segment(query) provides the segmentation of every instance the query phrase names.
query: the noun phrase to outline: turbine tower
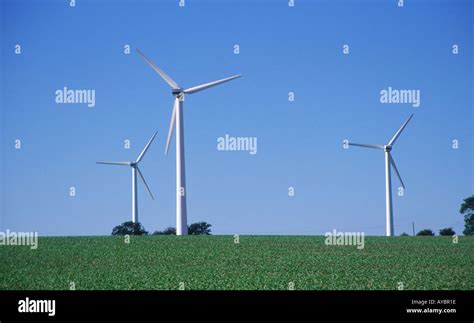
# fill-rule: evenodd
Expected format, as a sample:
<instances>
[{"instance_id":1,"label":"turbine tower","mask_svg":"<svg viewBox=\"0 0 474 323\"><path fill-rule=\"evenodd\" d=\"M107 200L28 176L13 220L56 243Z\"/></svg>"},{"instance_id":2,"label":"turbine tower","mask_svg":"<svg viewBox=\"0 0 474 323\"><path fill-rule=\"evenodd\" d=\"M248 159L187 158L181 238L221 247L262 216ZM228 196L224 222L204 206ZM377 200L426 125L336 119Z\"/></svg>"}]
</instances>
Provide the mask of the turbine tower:
<instances>
[{"instance_id":1,"label":"turbine tower","mask_svg":"<svg viewBox=\"0 0 474 323\"><path fill-rule=\"evenodd\" d=\"M391 168L392 166L403 188L405 189L404 183L397 168L394 160L391 154L392 148L394 144L413 116L413 114L408 118L405 122L386 145L361 144L355 143L349 143L349 145L362 147L369 148L380 149L384 151L385 159L386 200L386 236L394 236L393 211L392 203L391 184Z\"/></svg>"},{"instance_id":2,"label":"turbine tower","mask_svg":"<svg viewBox=\"0 0 474 323\"><path fill-rule=\"evenodd\" d=\"M241 76L241 74L185 89L181 88L176 82L161 69L150 60L137 48L137 52L145 61L171 88L174 101L169 130L165 148L165 155L167 155L169 144L175 127L176 129L176 235L187 235L187 220L186 197L185 162L184 135L183 105L185 94L195 93L206 89L235 79Z\"/></svg>"},{"instance_id":3,"label":"turbine tower","mask_svg":"<svg viewBox=\"0 0 474 323\"><path fill-rule=\"evenodd\" d=\"M155 132L142 151L138 157L135 161L121 161L117 162L101 161L95 163L100 164L113 165L126 166L130 166L132 171L132 222L134 223L138 222L138 203L137 180L137 172L147 189L152 199L154 200L153 195L138 165L143 158L158 132Z\"/></svg>"}]
</instances>

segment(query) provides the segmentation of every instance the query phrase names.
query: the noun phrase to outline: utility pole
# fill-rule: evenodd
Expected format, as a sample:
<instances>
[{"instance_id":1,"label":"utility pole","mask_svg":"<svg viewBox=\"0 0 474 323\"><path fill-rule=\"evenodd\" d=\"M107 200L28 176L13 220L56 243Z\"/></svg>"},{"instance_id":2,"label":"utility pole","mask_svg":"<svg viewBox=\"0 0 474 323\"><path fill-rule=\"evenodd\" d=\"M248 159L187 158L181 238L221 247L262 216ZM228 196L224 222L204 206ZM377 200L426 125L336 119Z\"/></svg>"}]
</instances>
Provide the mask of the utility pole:
<instances>
[{"instance_id":1,"label":"utility pole","mask_svg":"<svg viewBox=\"0 0 474 323\"><path fill-rule=\"evenodd\" d=\"M413 220L412 222L412 226L413 236L415 236L415 225Z\"/></svg>"}]
</instances>

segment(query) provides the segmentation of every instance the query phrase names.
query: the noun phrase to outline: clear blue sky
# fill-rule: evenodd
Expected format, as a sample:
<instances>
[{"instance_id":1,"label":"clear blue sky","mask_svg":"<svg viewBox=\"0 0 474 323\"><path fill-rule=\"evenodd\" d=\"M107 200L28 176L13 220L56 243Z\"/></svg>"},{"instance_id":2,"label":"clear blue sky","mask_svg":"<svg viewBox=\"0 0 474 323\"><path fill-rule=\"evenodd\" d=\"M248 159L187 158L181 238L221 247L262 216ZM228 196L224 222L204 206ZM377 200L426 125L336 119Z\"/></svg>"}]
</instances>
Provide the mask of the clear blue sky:
<instances>
[{"instance_id":1,"label":"clear blue sky","mask_svg":"<svg viewBox=\"0 0 474 323\"><path fill-rule=\"evenodd\" d=\"M411 221L415 221L416 229L452 227L459 233L464 225L458 210L463 198L473 194L473 105L472 62L473 14L472 1L406 1L403 8L397 7L397 1L296 1L296 7L289 8L286 1L187 1L183 9L177 1L97 1L77 0L75 9L68 6L68 1L1 1L1 141L0 230L38 231L40 235L108 235L114 226L131 218L131 170L97 165L96 160L133 160L156 129L159 136L140 165L157 199L152 201L141 184L139 188L140 220L149 231L175 225L175 148L173 140L169 157L163 155L172 102L169 87L135 54L123 55L123 45L141 49L184 88L239 73L243 78L185 98L185 134L189 222L206 221L212 224L214 234L323 234L328 231L363 231L371 235L385 235L384 155L381 151L354 148L342 149L342 140L385 144L411 112L416 114L394 147L393 155L407 187L403 198L394 194L395 233L411 232ZM406 104L380 104L379 91L388 87L421 90L421 105L418 109ZM217 138L224 135L258 137L258 154L217 151ZM96 106L55 104L55 91L65 87L96 90ZM342 44L350 45L350 55L342 55ZM14 55L15 43L22 45L22 55ZM123 149L123 140L131 139L131 150ZM452 44L459 44L459 55L452 55ZM452 150L452 139L459 139L459 150ZM22 150L15 150L15 139L22 140ZM295 197L288 197L288 186L295 187ZM295 91L295 102L288 102L289 91ZM234 43L240 45L240 55L233 54ZM70 186L76 187L76 197L69 197ZM400 185L394 177L394 190Z\"/></svg>"}]
</instances>

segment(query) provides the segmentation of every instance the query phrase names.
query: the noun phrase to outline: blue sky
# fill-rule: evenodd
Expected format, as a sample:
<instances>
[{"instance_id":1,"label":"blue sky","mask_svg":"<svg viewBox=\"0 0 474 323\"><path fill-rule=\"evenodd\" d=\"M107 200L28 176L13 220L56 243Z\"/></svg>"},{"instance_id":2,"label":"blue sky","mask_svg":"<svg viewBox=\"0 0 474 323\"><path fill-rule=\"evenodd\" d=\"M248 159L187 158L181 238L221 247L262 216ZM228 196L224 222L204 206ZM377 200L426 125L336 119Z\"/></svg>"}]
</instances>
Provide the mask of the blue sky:
<instances>
[{"instance_id":1,"label":"blue sky","mask_svg":"<svg viewBox=\"0 0 474 323\"><path fill-rule=\"evenodd\" d=\"M414 220L417 231L423 228L439 229L450 226L460 233L464 223L458 211L462 199L473 193L473 105L472 62L473 14L472 1L406 1L402 9L394 1L298 1L291 9L285 1L187 1L183 9L176 1L96 1L78 0L73 8L65 1L1 1L1 141L0 230L37 231L42 235L108 235L114 226L131 218L131 170L97 165L96 160L134 160L155 130L159 135L140 165L157 199L153 202L139 183L140 220L149 231L175 225L175 148L173 139L169 156L163 154L173 99L166 84L133 52L129 55L122 53L125 43L144 52L184 88L239 73L245 75L239 79L185 98L185 134L188 210L188 222L205 221L212 224L214 234L323 234L328 231L363 231L371 235L385 235L384 154L380 151L354 148L342 149L343 139L384 145L412 112L416 114L394 147L393 156L407 187L403 197L396 196L397 180L393 180L395 233L410 232ZM55 91L66 86L72 89L95 89L97 106L89 108L84 104L55 104ZM217 138L225 135L258 137L258 153L217 151ZM381 104L379 92L388 88L421 90L421 105L417 109L408 104ZM342 55L342 45L349 44L350 55ZM459 55L452 55L452 44L459 45ZM131 150L122 147L125 139L131 140ZM459 140L459 150L452 149L452 139ZM69 197L69 187L76 187L76 197ZM289 91L295 92L295 102L288 102ZM15 55L15 44L21 44L21 55ZM233 54L234 44L240 45L240 55ZM289 186L295 187L295 196L288 197ZM22 141L22 149L15 149L15 139Z\"/></svg>"}]
</instances>

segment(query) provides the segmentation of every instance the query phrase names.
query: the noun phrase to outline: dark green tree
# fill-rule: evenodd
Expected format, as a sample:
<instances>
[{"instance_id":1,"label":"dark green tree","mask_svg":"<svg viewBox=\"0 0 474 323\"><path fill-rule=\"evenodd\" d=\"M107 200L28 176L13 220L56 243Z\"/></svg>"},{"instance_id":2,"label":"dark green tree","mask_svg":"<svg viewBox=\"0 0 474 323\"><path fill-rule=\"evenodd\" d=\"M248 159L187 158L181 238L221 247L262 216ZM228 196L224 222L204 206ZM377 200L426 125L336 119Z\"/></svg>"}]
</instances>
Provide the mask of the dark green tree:
<instances>
[{"instance_id":1,"label":"dark green tree","mask_svg":"<svg viewBox=\"0 0 474 323\"><path fill-rule=\"evenodd\" d=\"M173 227L169 227L164 230L162 231L156 231L152 234L155 235L176 235L176 229Z\"/></svg>"},{"instance_id":2,"label":"dark green tree","mask_svg":"<svg viewBox=\"0 0 474 323\"><path fill-rule=\"evenodd\" d=\"M433 236L435 235L433 231L430 229L426 229L419 231L417 234L417 236Z\"/></svg>"},{"instance_id":3,"label":"dark green tree","mask_svg":"<svg viewBox=\"0 0 474 323\"><path fill-rule=\"evenodd\" d=\"M463 200L463 203L461 204L460 211L461 214L464 215L465 229L464 227L463 234L466 235L474 235L474 195L471 196Z\"/></svg>"},{"instance_id":4,"label":"dark green tree","mask_svg":"<svg viewBox=\"0 0 474 323\"><path fill-rule=\"evenodd\" d=\"M132 221L128 221L121 224L113 228L112 235L116 236L127 235L147 235L148 233L142 225L142 224L138 222L134 223Z\"/></svg>"},{"instance_id":5,"label":"dark green tree","mask_svg":"<svg viewBox=\"0 0 474 323\"><path fill-rule=\"evenodd\" d=\"M188 234L191 235L209 235L211 234L211 230L210 228L212 225L205 222L196 222L198 223L194 223L188 226Z\"/></svg>"},{"instance_id":6,"label":"dark green tree","mask_svg":"<svg viewBox=\"0 0 474 323\"><path fill-rule=\"evenodd\" d=\"M399 236L410 236L405 232L404 232Z\"/></svg>"},{"instance_id":7,"label":"dark green tree","mask_svg":"<svg viewBox=\"0 0 474 323\"><path fill-rule=\"evenodd\" d=\"M455 231L451 228L444 228L440 230L439 233L440 236L451 236L455 235Z\"/></svg>"}]
</instances>

